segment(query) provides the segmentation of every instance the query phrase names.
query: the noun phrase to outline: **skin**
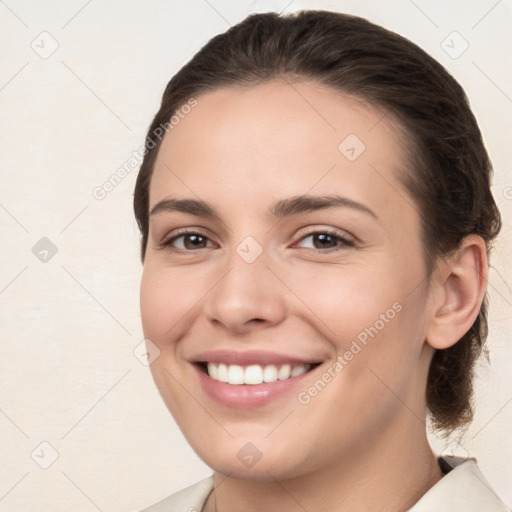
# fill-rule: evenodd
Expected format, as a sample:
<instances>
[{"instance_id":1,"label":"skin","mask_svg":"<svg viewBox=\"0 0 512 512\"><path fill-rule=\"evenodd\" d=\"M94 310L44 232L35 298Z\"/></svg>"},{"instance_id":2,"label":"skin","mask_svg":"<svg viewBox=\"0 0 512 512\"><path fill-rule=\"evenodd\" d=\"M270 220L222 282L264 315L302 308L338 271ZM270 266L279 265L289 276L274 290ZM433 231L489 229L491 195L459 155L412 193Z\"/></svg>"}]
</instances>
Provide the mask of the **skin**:
<instances>
[{"instance_id":1,"label":"skin","mask_svg":"<svg viewBox=\"0 0 512 512\"><path fill-rule=\"evenodd\" d=\"M216 490L210 495L204 510L230 511L369 510L406 510L443 476L426 439L424 394L429 363L436 348L446 348L460 339L476 318L485 290L487 271L485 244L478 236L469 236L451 258L441 259L429 280L426 273L417 207L397 177L405 160L400 132L390 119L371 106L317 84L276 80L255 86L223 88L197 96L198 105L165 137L159 152L150 186L150 209L168 197L206 200L219 214L219 220L166 210L152 215L141 286L141 308L144 334L161 352L150 368L162 397L193 449L214 470ZM324 361L322 365L305 377L299 389L255 410L232 409L214 402L202 389L190 358L208 349L267 350ZM397 303L402 308L307 405L298 402L297 392L306 390L349 349L354 339ZM276 221L268 212L276 201L306 194L317 196L338 194L369 207L376 216L346 206L300 213ZM352 163L337 148L348 134L356 134L367 149ZM251 235L264 251L253 263L247 263L236 251L238 244ZM261 459L249 469L237 458L238 451L249 441L261 452ZM165 248L161 243L185 226L207 238L198 247L182 236ZM333 230L353 246L331 239L323 243L310 234Z\"/></svg>"}]
</instances>

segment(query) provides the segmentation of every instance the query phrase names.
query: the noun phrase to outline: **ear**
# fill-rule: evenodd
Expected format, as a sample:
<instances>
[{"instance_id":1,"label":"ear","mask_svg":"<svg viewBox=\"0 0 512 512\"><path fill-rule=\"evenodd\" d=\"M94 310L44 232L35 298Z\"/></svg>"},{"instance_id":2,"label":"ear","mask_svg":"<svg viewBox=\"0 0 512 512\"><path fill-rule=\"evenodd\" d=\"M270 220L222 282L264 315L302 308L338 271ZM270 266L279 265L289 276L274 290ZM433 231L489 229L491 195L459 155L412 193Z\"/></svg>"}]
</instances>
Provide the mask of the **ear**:
<instances>
[{"instance_id":1,"label":"ear","mask_svg":"<svg viewBox=\"0 0 512 512\"><path fill-rule=\"evenodd\" d=\"M427 327L426 343L436 349L445 349L453 345L458 341L468 332L479 313L486 292L488 275L487 249L484 241L479 235L469 235L463 239L458 248L451 254L440 262L433 275L431 285L433 311Z\"/></svg>"}]
</instances>

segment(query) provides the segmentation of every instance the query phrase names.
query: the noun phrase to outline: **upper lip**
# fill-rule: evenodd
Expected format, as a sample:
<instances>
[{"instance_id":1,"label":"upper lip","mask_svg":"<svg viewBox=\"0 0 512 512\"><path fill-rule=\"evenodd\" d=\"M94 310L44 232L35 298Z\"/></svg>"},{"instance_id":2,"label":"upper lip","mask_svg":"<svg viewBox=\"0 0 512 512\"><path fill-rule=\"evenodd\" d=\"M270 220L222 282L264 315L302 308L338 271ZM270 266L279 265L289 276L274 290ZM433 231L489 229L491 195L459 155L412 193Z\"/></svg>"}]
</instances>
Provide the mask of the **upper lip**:
<instances>
[{"instance_id":1,"label":"upper lip","mask_svg":"<svg viewBox=\"0 0 512 512\"><path fill-rule=\"evenodd\" d=\"M319 359L307 359L300 357L276 353L275 352L254 350L241 351L225 350L211 350L200 353L191 360L196 363L208 363L206 362L223 363L229 365L233 364L240 365L247 365L256 364L260 365L269 364L295 364L300 365L315 364L322 361Z\"/></svg>"}]
</instances>

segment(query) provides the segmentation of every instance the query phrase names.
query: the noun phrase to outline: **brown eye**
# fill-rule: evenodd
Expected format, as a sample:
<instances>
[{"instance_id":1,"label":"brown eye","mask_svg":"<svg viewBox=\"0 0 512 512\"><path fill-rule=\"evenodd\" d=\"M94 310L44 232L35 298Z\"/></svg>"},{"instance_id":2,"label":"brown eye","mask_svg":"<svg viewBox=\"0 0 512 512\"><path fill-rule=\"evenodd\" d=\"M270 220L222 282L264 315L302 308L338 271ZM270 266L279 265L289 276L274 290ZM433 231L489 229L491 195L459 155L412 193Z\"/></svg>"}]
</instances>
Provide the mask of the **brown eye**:
<instances>
[{"instance_id":1,"label":"brown eye","mask_svg":"<svg viewBox=\"0 0 512 512\"><path fill-rule=\"evenodd\" d=\"M205 248L208 246L209 239L200 233L187 231L172 237L162 243L162 247L168 248L180 252L192 251Z\"/></svg>"},{"instance_id":2,"label":"brown eye","mask_svg":"<svg viewBox=\"0 0 512 512\"><path fill-rule=\"evenodd\" d=\"M189 250L192 249L202 248L206 246L206 238L198 234L186 234L188 235L183 235L177 238L183 238L184 243L183 244L185 249Z\"/></svg>"},{"instance_id":3,"label":"brown eye","mask_svg":"<svg viewBox=\"0 0 512 512\"><path fill-rule=\"evenodd\" d=\"M317 241L317 248L328 248L335 247L339 244L339 240L335 237L331 235L322 233L312 235L314 242Z\"/></svg>"},{"instance_id":4,"label":"brown eye","mask_svg":"<svg viewBox=\"0 0 512 512\"><path fill-rule=\"evenodd\" d=\"M311 239L313 247L305 247L318 250L327 249L327 250L337 248L335 247L343 248L349 246L354 246L354 243L337 233L328 231L321 231L311 233L301 238L301 242L304 242L306 240Z\"/></svg>"}]
</instances>

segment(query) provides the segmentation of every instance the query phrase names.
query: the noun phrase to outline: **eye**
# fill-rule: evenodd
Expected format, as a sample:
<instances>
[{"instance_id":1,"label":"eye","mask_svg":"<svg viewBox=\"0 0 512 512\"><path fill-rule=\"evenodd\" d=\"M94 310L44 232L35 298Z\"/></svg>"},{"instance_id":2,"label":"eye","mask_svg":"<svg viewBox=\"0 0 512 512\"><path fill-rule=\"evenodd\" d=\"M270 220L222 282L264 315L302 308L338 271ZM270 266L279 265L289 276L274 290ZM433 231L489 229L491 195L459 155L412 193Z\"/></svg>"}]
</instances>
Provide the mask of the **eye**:
<instances>
[{"instance_id":1,"label":"eye","mask_svg":"<svg viewBox=\"0 0 512 512\"><path fill-rule=\"evenodd\" d=\"M299 242L303 242L309 239L312 243L313 247L305 247L307 248L311 248L315 250L330 250L338 248L340 250L348 246L351 247L355 246L354 242L336 232L328 230L324 230L322 231L318 231L312 232L302 237Z\"/></svg>"},{"instance_id":2,"label":"eye","mask_svg":"<svg viewBox=\"0 0 512 512\"><path fill-rule=\"evenodd\" d=\"M176 252L184 252L207 248L207 245L210 240L207 236L199 232L188 230L182 230L160 243L162 248L167 248Z\"/></svg>"}]
</instances>

